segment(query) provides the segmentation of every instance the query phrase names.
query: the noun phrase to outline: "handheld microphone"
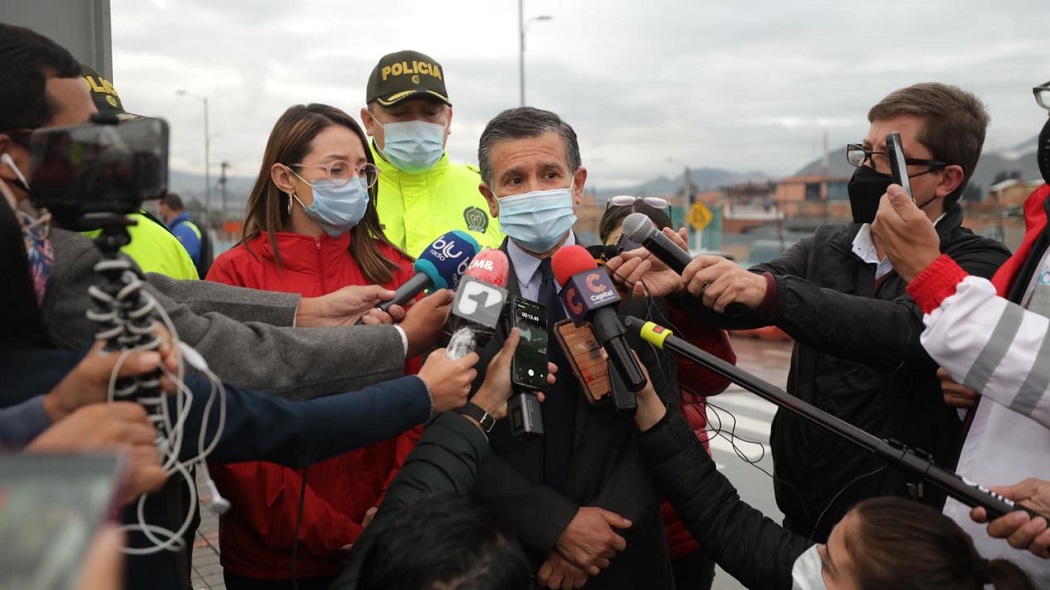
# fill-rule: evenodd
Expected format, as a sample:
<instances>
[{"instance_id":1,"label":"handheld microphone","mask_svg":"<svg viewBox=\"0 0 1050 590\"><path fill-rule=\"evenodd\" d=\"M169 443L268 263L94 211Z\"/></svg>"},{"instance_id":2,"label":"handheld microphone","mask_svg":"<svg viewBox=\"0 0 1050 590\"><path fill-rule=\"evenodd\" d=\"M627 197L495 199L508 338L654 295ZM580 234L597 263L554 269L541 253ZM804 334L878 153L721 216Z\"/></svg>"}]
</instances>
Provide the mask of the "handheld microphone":
<instances>
[{"instance_id":1,"label":"handheld microphone","mask_svg":"<svg viewBox=\"0 0 1050 590\"><path fill-rule=\"evenodd\" d=\"M509 272L509 262L505 253L499 250L484 249L471 261L457 289L448 321L448 327L452 335L446 354L449 359L461 359L493 336L499 323L507 296L506 285Z\"/></svg>"},{"instance_id":2,"label":"handheld microphone","mask_svg":"<svg viewBox=\"0 0 1050 590\"><path fill-rule=\"evenodd\" d=\"M377 308L385 312L393 305L403 305L427 289L436 289L455 288L473 258L480 248L475 239L463 231L455 230L446 233L436 239L417 259L414 264L415 275L397 288L393 298L378 305Z\"/></svg>"},{"instance_id":3,"label":"handheld microphone","mask_svg":"<svg viewBox=\"0 0 1050 590\"><path fill-rule=\"evenodd\" d=\"M621 235L634 242L640 244L678 274L681 275L691 260L689 253L683 250L656 228L651 219L644 214L636 212L629 215L624 219L621 228ZM733 318L741 317L747 310L746 306L738 302L728 304L724 314Z\"/></svg>"},{"instance_id":4,"label":"handheld microphone","mask_svg":"<svg viewBox=\"0 0 1050 590\"><path fill-rule=\"evenodd\" d=\"M628 345L625 336L626 331L617 314L614 307L621 299L609 275L598 268L591 254L581 246L575 245L565 247L556 252L552 259L552 268L558 282L563 285L560 296L569 314L576 325L590 320L594 334L607 353L615 371L622 381L624 388L633 393L643 388L647 381ZM635 404L628 404L623 410L630 410Z\"/></svg>"}]
</instances>

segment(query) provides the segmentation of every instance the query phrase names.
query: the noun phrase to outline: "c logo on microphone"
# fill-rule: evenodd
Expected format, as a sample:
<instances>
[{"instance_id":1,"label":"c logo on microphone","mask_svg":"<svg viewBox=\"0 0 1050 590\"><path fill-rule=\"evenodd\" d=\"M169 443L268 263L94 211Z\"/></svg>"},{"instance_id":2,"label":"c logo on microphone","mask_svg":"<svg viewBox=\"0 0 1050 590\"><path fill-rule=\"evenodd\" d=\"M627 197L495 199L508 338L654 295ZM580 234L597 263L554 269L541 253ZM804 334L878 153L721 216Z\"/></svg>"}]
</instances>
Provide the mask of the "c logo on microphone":
<instances>
[{"instance_id":1,"label":"c logo on microphone","mask_svg":"<svg viewBox=\"0 0 1050 590\"><path fill-rule=\"evenodd\" d=\"M564 297L566 305L569 310L574 316L578 316L584 312L584 306L575 288L570 286L567 290Z\"/></svg>"},{"instance_id":2,"label":"c logo on microphone","mask_svg":"<svg viewBox=\"0 0 1050 590\"><path fill-rule=\"evenodd\" d=\"M603 293L607 288L605 284L601 282L601 277L599 273L595 272L588 275L585 280L586 286L594 293Z\"/></svg>"}]
</instances>

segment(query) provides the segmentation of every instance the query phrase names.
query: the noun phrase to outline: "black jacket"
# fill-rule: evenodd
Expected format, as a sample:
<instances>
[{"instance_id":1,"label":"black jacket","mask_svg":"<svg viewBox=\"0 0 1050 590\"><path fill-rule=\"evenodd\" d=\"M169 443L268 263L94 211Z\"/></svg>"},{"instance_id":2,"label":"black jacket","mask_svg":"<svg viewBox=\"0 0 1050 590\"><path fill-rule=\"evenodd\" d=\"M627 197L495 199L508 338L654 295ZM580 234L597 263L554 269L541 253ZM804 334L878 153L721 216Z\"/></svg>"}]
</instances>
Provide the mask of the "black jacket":
<instances>
[{"instance_id":1,"label":"black jacket","mask_svg":"<svg viewBox=\"0 0 1050 590\"><path fill-rule=\"evenodd\" d=\"M428 424L416 446L406 459L399 472L391 484L373 521L355 543L348 558L348 565L329 590L352 590L358 586L362 565L379 532L386 528L390 520L396 513L429 496L443 492L468 493L473 486L478 467L489 452L488 442L477 426L464 417L455 413L447 412L438 416Z\"/></svg>"},{"instance_id":2,"label":"black jacket","mask_svg":"<svg viewBox=\"0 0 1050 590\"><path fill-rule=\"evenodd\" d=\"M923 312L905 291L906 283L894 270L875 282L875 265L863 262L851 249L861 225L856 223L843 226L822 226L774 261L751 268L757 272L769 271L776 278L777 306L773 318L749 313L734 322L739 326L776 325L795 339L787 391L880 438L892 438L932 454L937 463L953 469L959 455L961 422L955 409L944 405L935 365L920 344ZM905 476L869 453L790 412L778 411L773 421L771 444L776 473L775 488L778 505L786 516L785 525L795 532L824 542L832 526L843 517L850 506L863 499L882 495L907 495ZM1002 244L963 229L961 208L953 206L937 225L942 249L971 274L989 278L1010 254ZM920 499L938 508L943 504L944 495L931 487L924 487Z\"/></svg>"},{"instance_id":3,"label":"black jacket","mask_svg":"<svg viewBox=\"0 0 1050 590\"><path fill-rule=\"evenodd\" d=\"M792 586L792 568L797 558L813 545L812 541L787 531L741 500L735 488L718 470L680 413L669 411L660 422L639 436L639 449L658 484L691 534L699 543L703 551L728 573L748 588L779 589L789 590Z\"/></svg>"},{"instance_id":4,"label":"black jacket","mask_svg":"<svg viewBox=\"0 0 1050 590\"><path fill-rule=\"evenodd\" d=\"M610 567L588 580L587 589L673 588L669 554L659 511L659 496L638 452L635 440L637 431L632 415L617 415L609 405L592 406L579 395L576 401L576 423L572 453L567 491L563 494L544 484L545 441L543 437L525 442L513 439L506 420L497 423L490 436L492 452L480 468L474 494L490 510L504 530L517 536L537 569L553 550L557 540L581 506L597 506L630 519L634 526L623 534L629 546L612 560ZM643 344L637 334L628 335L628 340L648 369L657 392L677 412L676 366L673 358L649 345ZM505 340L505 331L499 330L485 349L480 350L478 385L484 380L484 369ZM619 310L623 313L644 314L643 302L629 302ZM512 267L507 289L515 295L520 290ZM559 367L558 379L573 379L570 367ZM549 335L549 346L557 346L554 336Z\"/></svg>"}]
</instances>

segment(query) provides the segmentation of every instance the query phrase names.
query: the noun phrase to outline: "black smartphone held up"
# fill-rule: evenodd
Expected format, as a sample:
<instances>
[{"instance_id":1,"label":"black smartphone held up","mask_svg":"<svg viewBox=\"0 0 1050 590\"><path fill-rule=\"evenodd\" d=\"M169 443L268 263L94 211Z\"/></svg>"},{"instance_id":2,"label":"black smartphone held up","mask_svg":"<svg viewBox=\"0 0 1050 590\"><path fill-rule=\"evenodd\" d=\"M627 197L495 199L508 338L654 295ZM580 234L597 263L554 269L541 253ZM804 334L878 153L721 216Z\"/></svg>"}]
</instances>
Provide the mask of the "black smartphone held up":
<instances>
[{"instance_id":1,"label":"black smartphone held up","mask_svg":"<svg viewBox=\"0 0 1050 590\"><path fill-rule=\"evenodd\" d=\"M909 197L914 199L910 185L910 180L907 171L907 165L902 146L900 134L896 132L886 134L886 148L888 157L890 161L891 171L894 183L902 186L907 193Z\"/></svg>"},{"instance_id":2,"label":"black smartphone held up","mask_svg":"<svg viewBox=\"0 0 1050 590\"><path fill-rule=\"evenodd\" d=\"M0 454L0 547L0 588L30 588L42 590L72 590L76 587L85 554L99 526L117 513L126 475L126 462L116 455L86 454Z\"/></svg>"},{"instance_id":3,"label":"black smartphone held up","mask_svg":"<svg viewBox=\"0 0 1050 590\"><path fill-rule=\"evenodd\" d=\"M509 311L510 328L519 328L520 340L511 363L511 379L513 384L520 388L532 391L546 391L549 387L547 381L547 350L548 346L547 323L547 311L544 305L519 297L513 297Z\"/></svg>"}]
</instances>

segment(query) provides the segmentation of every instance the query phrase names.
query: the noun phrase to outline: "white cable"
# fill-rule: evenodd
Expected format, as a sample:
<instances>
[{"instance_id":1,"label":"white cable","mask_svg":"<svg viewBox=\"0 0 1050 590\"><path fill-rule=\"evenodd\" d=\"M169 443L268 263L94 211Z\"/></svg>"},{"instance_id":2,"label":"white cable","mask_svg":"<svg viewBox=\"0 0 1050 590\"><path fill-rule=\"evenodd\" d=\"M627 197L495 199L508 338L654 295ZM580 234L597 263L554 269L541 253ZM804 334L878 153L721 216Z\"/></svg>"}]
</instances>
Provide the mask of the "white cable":
<instances>
[{"instance_id":1,"label":"white cable","mask_svg":"<svg viewBox=\"0 0 1050 590\"><path fill-rule=\"evenodd\" d=\"M144 288L145 284L126 259L102 260L96 267L96 271L121 271L122 286L114 297L94 285L88 289L98 308L87 312L88 318L103 326L95 338L118 343L123 347L109 380L109 402L133 399L144 406L157 431L156 445L167 476L181 476L189 490L190 506L195 506L198 498L196 486L191 475L191 468L199 464L207 474L206 459L217 445L225 428L226 412L225 390L217 376L211 372L196 351L179 342L177 330L167 313ZM132 351L159 350L161 343L158 337L148 338L155 330L153 322L144 322L154 315L170 333L173 346L178 346L182 352L174 372L161 363L160 372L175 385L173 415L164 393L153 396L134 398L141 388L160 388L158 379L130 380L128 385L118 388L118 373ZM191 510L175 532L146 522L145 507L147 496L143 495L138 500L136 512L138 522L122 526L125 532L140 531L151 544L145 547L123 547L124 553L131 555L147 555L166 550L178 551L185 548L183 537L193 523ZM195 401L193 393L185 383L185 362L188 357L192 365L208 377L211 386L204 408L197 444L197 454L188 460L180 460L179 455L184 446L185 426ZM216 397L219 401L218 421L214 436L209 441L207 434ZM138 304L133 310L129 307L137 298Z\"/></svg>"}]
</instances>

